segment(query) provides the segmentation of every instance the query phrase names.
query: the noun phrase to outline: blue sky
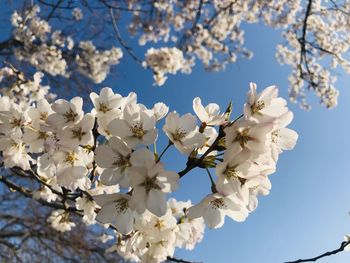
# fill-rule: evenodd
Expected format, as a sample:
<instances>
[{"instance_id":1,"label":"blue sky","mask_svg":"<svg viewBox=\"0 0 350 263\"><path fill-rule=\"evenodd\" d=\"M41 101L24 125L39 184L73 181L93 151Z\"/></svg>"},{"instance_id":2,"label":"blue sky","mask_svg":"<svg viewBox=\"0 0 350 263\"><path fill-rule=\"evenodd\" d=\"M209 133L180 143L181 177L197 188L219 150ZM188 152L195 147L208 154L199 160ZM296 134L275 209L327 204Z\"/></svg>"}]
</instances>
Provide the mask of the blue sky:
<instances>
[{"instance_id":1,"label":"blue sky","mask_svg":"<svg viewBox=\"0 0 350 263\"><path fill-rule=\"evenodd\" d=\"M308 112L289 102L290 109L294 112L294 120L290 127L299 132L299 140L295 149L281 155L276 173L270 177L272 182L272 190L269 196L260 198L258 208L241 224L228 219L220 230L206 230L205 238L193 251L177 250L176 256L189 260L216 263L234 262L239 263L268 263L281 262L315 256L338 247L343 240L343 235L350 232L350 190L349 122L350 102L349 76L339 77L337 85L340 89L339 105L334 110L327 110L318 104L317 98L310 92L309 97L313 109ZM225 109L229 101L233 102L234 116L241 114L249 82L256 82L260 89L273 84L279 85L281 97L287 98L288 76L291 68L279 66L274 57L276 44L282 41L278 32L259 25L248 25L246 35L246 46L255 52L252 60L242 60L228 67L225 72L215 73L204 72L199 64L195 68L193 74L170 76L164 87L153 87L151 73L142 69L125 54L125 58L109 79L96 87L96 91L106 85L124 95L131 91L138 93L139 101L150 107L156 102L162 101L181 114L192 111L192 100L199 95L204 103L215 102ZM188 200L199 201L211 188L205 171L197 169L188 174L182 179L180 190L174 195L180 200ZM183 169L185 158L173 149L168 152L164 158L167 167L178 171ZM322 260L318 262L345 263L350 262L350 253L343 253ZM164 147L165 136L161 133L161 143ZM142 54L141 50L136 48L136 53Z\"/></svg>"}]
</instances>

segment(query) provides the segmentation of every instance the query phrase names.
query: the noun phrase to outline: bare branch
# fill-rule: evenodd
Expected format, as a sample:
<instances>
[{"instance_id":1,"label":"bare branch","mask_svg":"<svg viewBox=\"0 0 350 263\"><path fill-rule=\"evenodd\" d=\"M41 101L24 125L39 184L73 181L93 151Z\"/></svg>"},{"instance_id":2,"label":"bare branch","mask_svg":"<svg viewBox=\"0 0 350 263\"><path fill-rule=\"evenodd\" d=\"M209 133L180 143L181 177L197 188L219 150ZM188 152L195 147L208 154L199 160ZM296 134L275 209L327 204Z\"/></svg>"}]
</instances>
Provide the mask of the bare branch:
<instances>
[{"instance_id":1,"label":"bare branch","mask_svg":"<svg viewBox=\"0 0 350 263\"><path fill-rule=\"evenodd\" d=\"M322 258L336 254L340 252L344 251L345 247L348 245L350 245L350 240L348 241L346 241L342 242L339 248L332 251L327 252L315 257L306 259L298 259L300 260L285 262L288 263L293 263L310 262L314 262Z\"/></svg>"},{"instance_id":2,"label":"bare branch","mask_svg":"<svg viewBox=\"0 0 350 263\"><path fill-rule=\"evenodd\" d=\"M167 257L167 261L173 262L184 263L201 263L199 262L194 262L181 259L180 259L173 257Z\"/></svg>"}]
</instances>

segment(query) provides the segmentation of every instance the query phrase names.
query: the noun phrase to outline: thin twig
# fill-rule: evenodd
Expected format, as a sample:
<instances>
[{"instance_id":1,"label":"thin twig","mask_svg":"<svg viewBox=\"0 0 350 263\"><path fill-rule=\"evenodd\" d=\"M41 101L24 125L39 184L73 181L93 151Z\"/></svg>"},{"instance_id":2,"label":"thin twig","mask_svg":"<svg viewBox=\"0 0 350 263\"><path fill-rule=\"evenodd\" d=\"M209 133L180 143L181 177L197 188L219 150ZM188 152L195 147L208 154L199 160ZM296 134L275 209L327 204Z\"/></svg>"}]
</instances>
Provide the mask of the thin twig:
<instances>
[{"instance_id":1,"label":"thin twig","mask_svg":"<svg viewBox=\"0 0 350 263\"><path fill-rule=\"evenodd\" d=\"M300 260L285 262L288 263L293 263L310 262L314 262L322 258L336 254L340 252L344 251L345 247L348 245L350 245L350 240L348 241L346 241L342 242L339 248L332 251L327 252L315 257L306 259L298 259Z\"/></svg>"},{"instance_id":2,"label":"thin twig","mask_svg":"<svg viewBox=\"0 0 350 263\"><path fill-rule=\"evenodd\" d=\"M112 26L115 33L115 36L118 41L132 58L138 63L141 65L142 65L142 60L137 57L134 52L132 48L129 46L127 44L123 39L121 36L119 29L116 22L112 8L109 8L109 12L112 22Z\"/></svg>"},{"instance_id":3,"label":"thin twig","mask_svg":"<svg viewBox=\"0 0 350 263\"><path fill-rule=\"evenodd\" d=\"M182 259L178 259L173 257L167 257L167 261L182 263L201 263L199 262L195 262L187 261Z\"/></svg>"}]
</instances>

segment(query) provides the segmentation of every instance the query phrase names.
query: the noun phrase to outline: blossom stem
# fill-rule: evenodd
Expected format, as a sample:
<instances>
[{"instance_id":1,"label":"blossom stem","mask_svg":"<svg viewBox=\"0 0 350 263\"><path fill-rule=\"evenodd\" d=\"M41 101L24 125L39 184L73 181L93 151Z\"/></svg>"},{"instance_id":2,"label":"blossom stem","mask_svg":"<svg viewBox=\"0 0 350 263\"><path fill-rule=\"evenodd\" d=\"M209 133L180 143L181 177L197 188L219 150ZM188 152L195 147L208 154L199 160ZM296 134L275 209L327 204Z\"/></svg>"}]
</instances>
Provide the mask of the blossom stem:
<instances>
[{"instance_id":1,"label":"blossom stem","mask_svg":"<svg viewBox=\"0 0 350 263\"><path fill-rule=\"evenodd\" d=\"M228 124L230 125L227 126L231 126L232 125L244 116L244 114L242 114L238 116L235 120Z\"/></svg>"},{"instance_id":2,"label":"blossom stem","mask_svg":"<svg viewBox=\"0 0 350 263\"><path fill-rule=\"evenodd\" d=\"M211 182L211 189L213 193L216 193L217 192L216 188L215 183L210 172L208 168L205 168L209 177L209 178Z\"/></svg>"},{"instance_id":3,"label":"blossom stem","mask_svg":"<svg viewBox=\"0 0 350 263\"><path fill-rule=\"evenodd\" d=\"M97 139L99 135L98 130L97 118L95 118L95 122L92 130L93 136L93 142L92 151L94 152L97 146ZM94 158L92 165L92 170L90 174L90 180L92 181L94 178L95 171L97 166Z\"/></svg>"},{"instance_id":4,"label":"blossom stem","mask_svg":"<svg viewBox=\"0 0 350 263\"><path fill-rule=\"evenodd\" d=\"M156 142L154 142L153 146L154 150L154 154L157 155L157 149Z\"/></svg>"},{"instance_id":5,"label":"blossom stem","mask_svg":"<svg viewBox=\"0 0 350 263\"><path fill-rule=\"evenodd\" d=\"M169 140L168 144L165 148L161 153L157 160L158 163L160 161L162 157L165 153L173 144L170 140Z\"/></svg>"}]
</instances>

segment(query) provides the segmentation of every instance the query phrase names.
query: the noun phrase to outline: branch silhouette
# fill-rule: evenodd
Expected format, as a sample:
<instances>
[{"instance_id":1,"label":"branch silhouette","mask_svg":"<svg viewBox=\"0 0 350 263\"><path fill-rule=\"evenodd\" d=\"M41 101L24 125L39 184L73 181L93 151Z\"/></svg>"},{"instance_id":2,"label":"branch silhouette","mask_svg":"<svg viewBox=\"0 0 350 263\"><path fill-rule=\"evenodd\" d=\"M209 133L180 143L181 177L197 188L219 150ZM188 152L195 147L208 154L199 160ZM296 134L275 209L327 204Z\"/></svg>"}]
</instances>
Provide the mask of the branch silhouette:
<instances>
[{"instance_id":1,"label":"branch silhouette","mask_svg":"<svg viewBox=\"0 0 350 263\"><path fill-rule=\"evenodd\" d=\"M345 247L350 244L350 240L348 241L346 241L342 242L339 248L332 251L329 251L322 254L318 256L312 258L304 259L299 259L294 261L284 262L287 263L293 263L310 262L315 262L320 259L326 257L337 254L338 253L344 251Z\"/></svg>"}]
</instances>

